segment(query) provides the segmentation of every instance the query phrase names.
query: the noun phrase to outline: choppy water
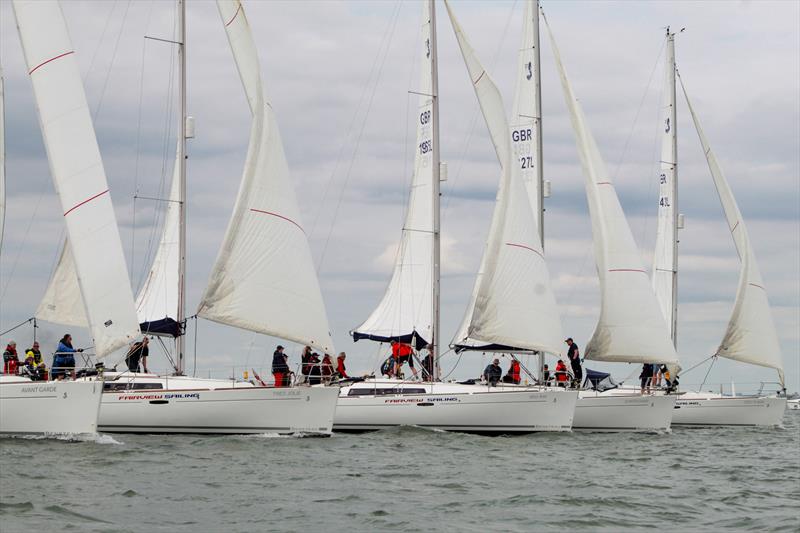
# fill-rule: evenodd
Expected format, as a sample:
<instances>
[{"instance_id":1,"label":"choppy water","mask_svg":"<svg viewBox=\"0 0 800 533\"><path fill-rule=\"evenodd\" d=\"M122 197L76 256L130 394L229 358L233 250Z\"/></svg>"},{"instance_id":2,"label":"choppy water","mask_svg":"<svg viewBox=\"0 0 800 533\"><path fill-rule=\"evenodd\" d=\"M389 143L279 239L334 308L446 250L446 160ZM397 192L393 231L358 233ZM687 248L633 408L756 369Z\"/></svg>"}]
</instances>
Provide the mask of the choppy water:
<instances>
[{"instance_id":1,"label":"choppy water","mask_svg":"<svg viewBox=\"0 0 800 533\"><path fill-rule=\"evenodd\" d=\"M493 438L406 428L361 435L336 435L332 438L157 436L117 435L81 442L46 439L0 439L0 528L1 532L69 530L82 531L339 531L412 530L471 531L666 530L719 531L725 528L760 531L800 531L800 412L787 412L784 429L732 428L675 428L671 434L549 434Z\"/></svg>"}]
</instances>

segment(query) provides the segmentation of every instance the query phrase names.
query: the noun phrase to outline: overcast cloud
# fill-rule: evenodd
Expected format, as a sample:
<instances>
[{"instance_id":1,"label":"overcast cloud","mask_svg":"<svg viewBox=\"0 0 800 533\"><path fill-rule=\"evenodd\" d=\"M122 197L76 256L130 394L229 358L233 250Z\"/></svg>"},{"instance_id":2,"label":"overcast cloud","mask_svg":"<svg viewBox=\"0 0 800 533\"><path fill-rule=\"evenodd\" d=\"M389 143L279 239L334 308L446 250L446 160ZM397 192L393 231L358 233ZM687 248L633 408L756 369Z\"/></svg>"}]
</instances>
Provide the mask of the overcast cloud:
<instances>
[{"instance_id":1,"label":"overcast cloud","mask_svg":"<svg viewBox=\"0 0 800 533\"><path fill-rule=\"evenodd\" d=\"M797 2L544 2L572 82L613 177L648 267L655 237L657 154L655 139L663 69L663 26L688 29L677 38L678 66L708 135L741 205L772 303L790 390L798 390L800 321L800 8ZM279 123L315 259L321 263L321 281L337 349L349 352L349 367L358 372L374 369L379 358L376 344L352 342L347 334L376 306L387 283L403 217L414 146L413 114L420 4L396 2L250 2L244 4L256 37L265 80ZM63 6L86 86L135 288L141 282L158 225L159 205L132 196L163 196L174 153L174 48L142 36L173 37L175 8L170 1L66 1ZM235 197L247 147L251 117L214 2L192 1L188 3L189 111L197 120L197 138L190 141L188 295L190 310L196 306L217 252ZM0 332L32 315L45 288L63 233L63 222L53 190L10 2L0 0L0 53L6 81L8 208L0 271ZM498 165L443 6L439 4L441 143L450 178L443 188L443 336L448 341L463 313L489 226L498 175ZM679 346L685 367L711 356L723 334L735 297L739 262L685 104L679 101L680 198L687 228L681 232ZM547 202L546 249L566 332L583 346L593 330L599 306L588 216L579 161L547 39L543 33L543 84L545 171L554 193ZM464 28L510 106L523 7L521 1L454 2ZM206 322L199 322L197 368L262 367L276 340ZM774 371L720 360L708 380L713 383L774 381ZM475 376L486 362L482 355L464 355L453 377ZM63 332L61 327L43 324L39 336L51 345ZM592 368L613 368L621 379L639 368L591 363ZM23 345L30 341L31 328L23 328L10 335ZM684 383L701 382L704 370L686 376ZM90 344L86 332L75 332L78 344ZM458 359L448 356L443 366L447 372ZM189 325L190 362L195 326ZM167 368L159 358L152 367Z\"/></svg>"}]
</instances>

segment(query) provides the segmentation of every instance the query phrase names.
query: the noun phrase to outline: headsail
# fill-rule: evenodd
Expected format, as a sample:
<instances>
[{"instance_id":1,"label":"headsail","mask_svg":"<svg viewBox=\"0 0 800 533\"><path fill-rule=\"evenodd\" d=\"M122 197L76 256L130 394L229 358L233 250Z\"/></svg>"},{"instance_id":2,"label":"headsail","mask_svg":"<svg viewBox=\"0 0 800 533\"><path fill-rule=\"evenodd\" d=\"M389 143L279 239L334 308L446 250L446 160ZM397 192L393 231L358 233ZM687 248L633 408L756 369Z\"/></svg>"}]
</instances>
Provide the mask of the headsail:
<instances>
[{"instance_id":1,"label":"headsail","mask_svg":"<svg viewBox=\"0 0 800 533\"><path fill-rule=\"evenodd\" d=\"M657 235L653 258L652 285L657 297L671 337L676 339L677 271L677 166L675 80L675 64L674 35L668 31L667 51L664 94L664 101L661 114L660 133L662 137L662 146L660 159L658 213L657 220Z\"/></svg>"},{"instance_id":2,"label":"headsail","mask_svg":"<svg viewBox=\"0 0 800 533\"><path fill-rule=\"evenodd\" d=\"M178 142L170 192L167 199L161 238L148 275L137 296L136 307L141 329L144 333L177 337L183 333L182 322L183 317L178 317L178 302L180 286L180 194L180 175L179 162L183 156L181 152L181 143Z\"/></svg>"},{"instance_id":3,"label":"headsail","mask_svg":"<svg viewBox=\"0 0 800 533\"><path fill-rule=\"evenodd\" d=\"M783 383L783 367L780 346L765 288L742 216L732 191L713 152L710 147L681 80L683 91L691 114L735 244L741 263L740 277L734 306L725 335L717 350L717 355L735 360L776 369Z\"/></svg>"},{"instance_id":4,"label":"headsail","mask_svg":"<svg viewBox=\"0 0 800 533\"><path fill-rule=\"evenodd\" d=\"M89 324L86 315L70 246L68 239L64 240L58 260L44 295L34 315L37 319L67 326L88 328Z\"/></svg>"},{"instance_id":5,"label":"headsail","mask_svg":"<svg viewBox=\"0 0 800 533\"><path fill-rule=\"evenodd\" d=\"M492 349L531 350L560 353L562 340L560 320L541 245L536 222L521 175L521 163L512 158L511 134L499 90L480 63L457 20L449 3L445 2L471 80L494 145L502 170L490 232L482 261L481 273L478 277L469 310L453 343L459 349Z\"/></svg>"},{"instance_id":6,"label":"headsail","mask_svg":"<svg viewBox=\"0 0 800 533\"><path fill-rule=\"evenodd\" d=\"M433 283L434 263L433 252L434 224L433 185L434 176L432 143L433 119L431 33L429 0L423 2L423 22L419 41L421 45L419 93L417 119L416 153L410 195L399 247L392 277L381 301L366 321L352 331L353 340L367 339L384 342L394 339L406 342L414 342L420 348L432 341Z\"/></svg>"},{"instance_id":7,"label":"headsail","mask_svg":"<svg viewBox=\"0 0 800 533\"><path fill-rule=\"evenodd\" d=\"M257 52L243 7L237 0L218 0L218 7L253 114L250 142L238 196L227 231L198 310L198 315L209 320L310 345L326 352L333 352L333 345L324 305L307 238L300 222L300 214L274 113L263 89Z\"/></svg>"},{"instance_id":8,"label":"headsail","mask_svg":"<svg viewBox=\"0 0 800 533\"><path fill-rule=\"evenodd\" d=\"M134 340L139 334L131 288L115 215L101 158L73 49L59 4L53 0L33 1L15 0L13 4L17 25L35 96L40 122L53 180L61 201L84 305L97 356L102 357Z\"/></svg>"},{"instance_id":9,"label":"headsail","mask_svg":"<svg viewBox=\"0 0 800 533\"><path fill-rule=\"evenodd\" d=\"M678 357L667 332L666 325L647 274L643 267L635 242L605 165L592 135L588 128L582 109L572 90L551 31L548 26L551 41L582 164L592 227L595 257L601 292L601 308L599 320L591 340L587 343L585 354L587 359L607 361L678 364Z\"/></svg>"}]
</instances>

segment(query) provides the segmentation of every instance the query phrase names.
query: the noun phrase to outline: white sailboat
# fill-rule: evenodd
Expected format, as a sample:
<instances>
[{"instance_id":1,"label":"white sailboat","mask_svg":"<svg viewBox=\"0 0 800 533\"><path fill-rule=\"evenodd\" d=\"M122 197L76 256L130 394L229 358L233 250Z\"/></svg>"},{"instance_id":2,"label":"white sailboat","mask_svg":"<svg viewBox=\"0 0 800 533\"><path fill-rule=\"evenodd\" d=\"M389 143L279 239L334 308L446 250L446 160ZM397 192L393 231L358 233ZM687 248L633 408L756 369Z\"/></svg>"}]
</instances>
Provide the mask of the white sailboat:
<instances>
[{"instance_id":1,"label":"white sailboat","mask_svg":"<svg viewBox=\"0 0 800 533\"><path fill-rule=\"evenodd\" d=\"M307 240L299 225L298 210L275 118L262 86L257 52L243 7L237 0L218 0L218 7L253 113L249 150L236 205L210 282L197 315L222 323L318 347L333 352L326 315ZM186 113L185 82L185 0L179 0L179 41L181 112L176 163L162 236L151 268L135 303L143 332L175 337L175 376L124 372L108 372L100 413L99 430L110 432L213 433L301 433L330 434L339 388L317 386L280 388L259 386L234 379L208 379L184 376L183 334L185 287L185 256L186 140L190 135L190 120ZM63 256L47 294L69 293L70 272L72 262ZM41 305L40 310L67 309L61 297ZM263 301L281 301L281 314L270 314ZM61 312L49 313L48 320L64 323L68 318ZM293 297L288 300L280 289L292 287Z\"/></svg>"},{"instance_id":2,"label":"white sailboat","mask_svg":"<svg viewBox=\"0 0 800 533\"><path fill-rule=\"evenodd\" d=\"M583 168L592 227L595 258L601 291L601 311L598 323L585 351L585 360L647 364L660 363L677 366L679 362L646 271L643 267L632 233L620 204L610 177L567 76L552 32L548 26L552 45ZM606 391L582 391L576 409L574 428L597 430L666 430L670 428L675 395L642 394L635 390L613 389Z\"/></svg>"},{"instance_id":3,"label":"white sailboat","mask_svg":"<svg viewBox=\"0 0 800 533\"><path fill-rule=\"evenodd\" d=\"M776 369L782 388L784 384L782 357L777 335L763 282L743 219L730 186L710 146L684 88L684 95L696 129L741 262L740 278L734 308L725 334L713 358L723 357L746 363ZM667 101L665 106L660 183L658 230L654 259L653 284L675 342L677 333L678 217L676 77L674 45L675 34L667 31L667 64L666 89ZM683 391L676 403L672 423L683 425L781 425L786 406L785 389L783 397L758 395L752 396L740 396L698 391Z\"/></svg>"},{"instance_id":4,"label":"white sailboat","mask_svg":"<svg viewBox=\"0 0 800 533\"><path fill-rule=\"evenodd\" d=\"M139 331L133 307L133 298L110 194L74 52L60 8L56 1L35 1L15 0L13 7L22 46L32 84L50 169L66 223L83 310L94 343L96 358L101 359L138 337ZM103 383L97 379L53 382L34 381L20 376L3 375L0 379L0 433L90 433L96 430Z\"/></svg>"},{"instance_id":5,"label":"white sailboat","mask_svg":"<svg viewBox=\"0 0 800 533\"><path fill-rule=\"evenodd\" d=\"M532 215L520 177L511 171L510 135L499 92L478 61L447 3L445 2L503 170L490 233L480 273L457 344L462 347L500 347L527 350L550 350L558 344L548 336L561 337L549 329L533 334L528 326L532 315L538 316L537 304L555 307ZM367 320L353 332L354 339L411 342L419 348L430 343L433 355L439 355L439 130L435 10L434 0L427 0L423 6L421 74L415 167L410 200L394 274L381 303ZM446 430L486 433L519 433L537 431L564 431L570 429L577 393L543 388L436 382L438 365L434 366L434 381L422 382L371 379L342 388L336 415L335 430L369 430L401 425L415 425ZM554 318L541 316L560 332L557 313Z\"/></svg>"}]
</instances>

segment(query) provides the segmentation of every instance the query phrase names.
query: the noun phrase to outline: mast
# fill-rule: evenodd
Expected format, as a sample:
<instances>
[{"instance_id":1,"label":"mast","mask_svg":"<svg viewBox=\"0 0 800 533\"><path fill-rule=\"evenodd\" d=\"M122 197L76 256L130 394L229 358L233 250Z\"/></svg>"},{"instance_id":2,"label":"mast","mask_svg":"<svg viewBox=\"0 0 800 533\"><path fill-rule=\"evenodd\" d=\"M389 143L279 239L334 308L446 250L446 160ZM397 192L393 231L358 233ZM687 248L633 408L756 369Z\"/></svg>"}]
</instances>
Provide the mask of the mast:
<instances>
[{"instance_id":1,"label":"mast","mask_svg":"<svg viewBox=\"0 0 800 533\"><path fill-rule=\"evenodd\" d=\"M179 166L180 191L179 204L180 219L179 242L179 277L177 319L183 324L181 334L176 339L176 373L181 376L184 372L184 355L185 341L184 334L186 322L185 303L186 242L186 136L187 122L186 81L186 41L185 0L178 0L178 18L179 40L178 46L179 66L179 84L180 112L178 132L180 147L180 156L176 161Z\"/></svg>"},{"instance_id":2,"label":"mast","mask_svg":"<svg viewBox=\"0 0 800 533\"><path fill-rule=\"evenodd\" d=\"M543 253L545 240L544 223L544 185L543 162L542 118L541 103L541 82L539 24L539 0L535 0L532 16L533 43L534 49L533 67L535 84L534 126L536 143L535 148L535 157L538 189L539 211L534 214L538 219L539 235ZM540 351L537 355L537 379L543 381L545 354Z\"/></svg>"},{"instance_id":3,"label":"mast","mask_svg":"<svg viewBox=\"0 0 800 533\"><path fill-rule=\"evenodd\" d=\"M672 179L670 184L672 201L672 244L673 248L672 259L672 286L670 327L673 344L677 348L678 278L678 231L679 227L678 190L677 180L678 176L677 127L676 96L676 70L674 40L676 34L667 27L667 58L668 70L667 74L669 83L668 88L670 92L670 104L669 117L671 124L671 153Z\"/></svg>"},{"instance_id":4,"label":"mast","mask_svg":"<svg viewBox=\"0 0 800 533\"><path fill-rule=\"evenodd\" d=\"M439 348L440 344L440 271L441 257L440 248L440 167L439 126L438 81L438 65L435 8L435 0L429 0L430 14L430 32L431 48L432 112L433 124L432 139L433 147L432 151L433 181L432 193L434 206L433 213L433 292L432 353L435 363L433 371L433 381L437 381L440 376Z\"/></svg>"}]
</instances>

